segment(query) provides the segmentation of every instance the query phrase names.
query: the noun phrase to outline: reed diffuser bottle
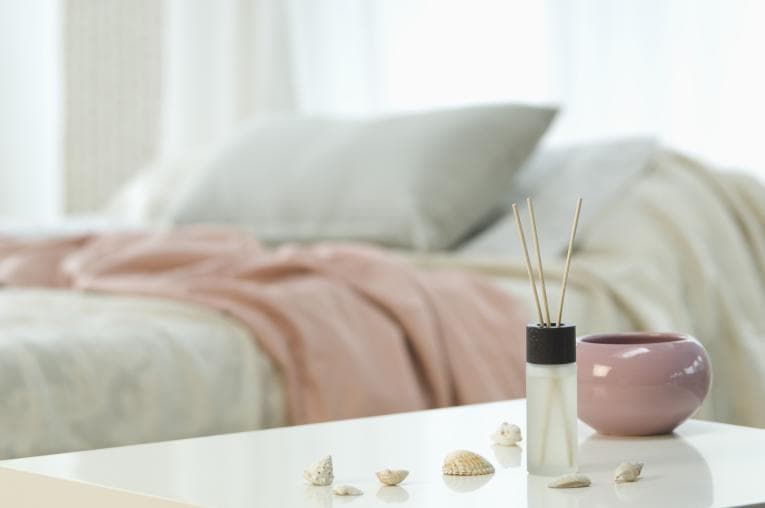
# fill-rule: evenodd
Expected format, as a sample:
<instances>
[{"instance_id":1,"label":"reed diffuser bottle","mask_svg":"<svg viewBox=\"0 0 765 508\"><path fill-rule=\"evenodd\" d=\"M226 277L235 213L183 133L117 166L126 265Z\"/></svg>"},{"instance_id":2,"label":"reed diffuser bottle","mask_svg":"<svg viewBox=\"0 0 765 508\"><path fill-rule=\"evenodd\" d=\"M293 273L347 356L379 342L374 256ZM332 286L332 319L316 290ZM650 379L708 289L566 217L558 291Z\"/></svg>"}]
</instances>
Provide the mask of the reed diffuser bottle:
<instances>
[{"instance_id":1,"label":"reed diffuser bottle","mask_svg":"<svg viewBox=\"0 0 765 508\"><path fill-rule=\"evenodd\" d=\"M575 472L577 468L578 439L577 434L577 377L575 347L575 326L571 325L552 326L528 325L526 332L527 355L526 374L527 422L527 468L529 473L541 475L558 475Z\"/></svg>"},{"instance_id":2,"label":"reed diffuser bottle","mask_svg":"<svg viewBox=\"0 0 765 508\"><path fill-rule=\"evenodd\" d=\"M539 475L560 475L577 471L578 438L577 433L577 379L575 326L562 323L563 307L574 241L582 204L581 197L577 201L566 257L556 323L551 320L536 222L532 200L527 197L527 203L532 230L542 296L543 307L540 303L534 274L517 205L512 205L516 225L538 318L537 324L528 325L526 331L527 361L526 365L527 435L527 469L529 473Z\"/></svg>"}]
</instances>

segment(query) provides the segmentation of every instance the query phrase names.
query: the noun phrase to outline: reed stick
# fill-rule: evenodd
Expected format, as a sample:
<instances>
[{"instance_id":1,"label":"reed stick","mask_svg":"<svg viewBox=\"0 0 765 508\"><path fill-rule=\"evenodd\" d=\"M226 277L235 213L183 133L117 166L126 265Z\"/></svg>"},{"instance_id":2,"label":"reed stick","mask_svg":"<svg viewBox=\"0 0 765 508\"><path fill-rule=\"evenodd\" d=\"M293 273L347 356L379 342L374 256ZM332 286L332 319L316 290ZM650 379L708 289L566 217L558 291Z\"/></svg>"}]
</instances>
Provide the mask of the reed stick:
<instances>
[{"instance_id":1,"label":"reed stick","mask_svg":"<svg viewBox=\"0 0 765 508\"><path fill-rule=\"evenodd\" d=\"M529 258L527 246L517 206L514 202L512 206L518 235L521 242L523 253L529 280L533 295L540 325L544 323L537 291L535 280L531 263Z\"/></svg>"},{"instance_id":2,"label":"reed stick","mask_svg":"<svg viewBox=\"0 0 765 508\"><path fill-rule=\"evenodd\" d=\"M540 449L540 454L539 463L542 464L545 462L549 432L550 421L551 417L553 395L557 390L558 381L557 377L552 377L550 380L547 392L547 402L545 407L545 411L543 419L543 428L542 432L543 440Z\"/></svg>"},{"instance_id":3,"label":"reed stick","mask_svg":"<svg viewBox=\"0 0 765 508\"><path fill-rule=\"evenodd\" d=\"M545 326L551 326L552 324L550 316L548 300L542 262L541 253L535 216L533 205L531 198L527 198L527 203L530 219L538 267L539 276L541 284L541 288L545 320Z\"/></svg>"},{"instance_id":4,"label":"reed stick","mask_svg":"<svg viewBox=\"0 0 765 508\"><path fill-rule=\"evenodd\" d=\"M558 314L557 317L557 327L561 327L563 308L569 270L572 251L581 209L582 202L582 198L578 197L577 203L569 241L561 290Z\"/></svg>"},{"instance_id":5,"label":"reed stick","mask_svg":"<svg viewBox=\"0 0 765 508\"><path fill-rule=\"evenodd\" d=\"M548 431L550 424L552 404L554 398L559 396L561 400L561 404L565 406L566 401L563 396L563 392L560 385L560 381L558 377L553 377L550 382L551 385L548 391L547 404L546 404L542 435L543 439L540 450L540 463L544 463L546 455ZM566 415L565 407L561 410L561 414L566 440L566 452L568 465L573 466L573 449L574 438L571 434L570 427L570 422Z\"/></svg>"}]
</instances>

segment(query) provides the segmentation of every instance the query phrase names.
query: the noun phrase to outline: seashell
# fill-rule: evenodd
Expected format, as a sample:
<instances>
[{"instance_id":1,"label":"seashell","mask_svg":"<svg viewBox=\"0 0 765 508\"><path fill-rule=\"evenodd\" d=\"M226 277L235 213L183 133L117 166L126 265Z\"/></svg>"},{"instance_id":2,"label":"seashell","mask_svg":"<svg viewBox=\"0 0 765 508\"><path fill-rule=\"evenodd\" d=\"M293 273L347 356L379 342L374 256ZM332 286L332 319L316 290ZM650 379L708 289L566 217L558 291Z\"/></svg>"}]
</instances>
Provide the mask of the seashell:
<instances>
[{"instance_id":1,"label":"seashell","mask_svg":"<svg viewBox=\"0 0 765 508\"><path fill-rule=\"evenodd\" d=\"M304 472L304 477L307 482L313 485L320 486L329 486L334 480L332 459L331 456L326 456L310 466Z\"/></svg>"},{"instance_id":2,"label":"seashell","mask_svg":"<svg viewBox=\"0 0 765 508\"><path fill-rule=\"evenodd\" d=\"M394 486L404 481L410 472L406 470L397 470L385 469L377 472L376 473L377 478L384 484L390 486Z\"/></svg>"},{"instance_id":3,"label":"seashell","mask_svg":"<svg viewBox=\"0 0 765 508\"><path fill-rule=\"evenodd\" d=\"M446 456L442 468L442 472L447 475L462 476L474 476L492 474L495 470L491 463L481 456L475 453L464 450L458 450L451 453Z\"/></svg>"},{"instance_id":4,"label":"seashell","mask_svg":"<svg viewBox=\"0 0 765 508\"><path fill-rule=\"evenodd\" d=\"M492 442L498 445L505 446L514 446L522 440L521 430L518 426L507 422L502 422L499 427L491 436Z\"/></svg>"},{"instance_id":5,"label":"seashell","mask_svg":"<svg viewBox=\"0 0 765 508\"><path fill-rule=\"evenodd\" d=\"M569 474L558 477L548 484L548 487L553 488L574 488L587 487L591 485L591 480L587 476L577 473Z\"/></svg>"},{"instance_id":6,"label":"seashell","mask_svg":"<svg viewBox=\"0 0 765 508\"><path fill-rule=\"evenodd\" d=\"M333 494L340 496L353 496L362 495L363 491L351 485L338 485L333 488Z\"/></svg>"},{"instance_id":7,"label":"seashell","mask_svg":"<svg viewBox=\"0 0 765 508\"><path fill-rule=\"evenodd\" d=\"M614 474L614 481L617 483L634 482L639 478L644 464L639 462L632 463L628 462L624 462L617 467Z\"/></svg>"}]
</instances>

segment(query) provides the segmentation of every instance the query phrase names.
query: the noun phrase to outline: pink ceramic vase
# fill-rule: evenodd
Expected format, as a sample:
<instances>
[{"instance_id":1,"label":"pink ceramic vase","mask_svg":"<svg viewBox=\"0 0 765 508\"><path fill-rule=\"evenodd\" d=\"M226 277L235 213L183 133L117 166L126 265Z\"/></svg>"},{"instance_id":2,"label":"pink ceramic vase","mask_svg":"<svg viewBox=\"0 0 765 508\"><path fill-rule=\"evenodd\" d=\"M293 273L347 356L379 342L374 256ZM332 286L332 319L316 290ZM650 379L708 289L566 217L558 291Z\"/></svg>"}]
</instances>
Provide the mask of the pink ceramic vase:
<instances>
[{"instance_id":1,"label":"pink ceramic vase","mask_svg":"<svg viewBox=\"0 0 765 508\"><path fill-rule=\"evenodd\" d=\"M672 333L647 333L638 332L590 335L578 339L576 351L578 376L578 417L603 435L639 436L669 433L697 411L708 393L712 375L710 362L706 351L697 339L687 335Z\"/></svg>"}]
</instances>

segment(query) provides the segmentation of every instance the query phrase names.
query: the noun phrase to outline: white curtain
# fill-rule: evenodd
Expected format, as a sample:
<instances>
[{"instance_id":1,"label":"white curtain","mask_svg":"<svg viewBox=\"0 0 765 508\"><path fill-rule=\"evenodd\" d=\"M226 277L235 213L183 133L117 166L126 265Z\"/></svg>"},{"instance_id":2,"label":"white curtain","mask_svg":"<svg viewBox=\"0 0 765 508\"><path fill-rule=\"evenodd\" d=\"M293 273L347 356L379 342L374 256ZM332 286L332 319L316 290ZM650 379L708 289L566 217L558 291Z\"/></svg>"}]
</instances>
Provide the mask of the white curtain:
<instances>
[{"instance_id":1,"label":"white curtain","mask_svg":"<svg viewBox=\"0 0 765 508\"><path fill-rule=\"evenodd\" d=\"M557 93L553 98L565 106L565 113L555 133L557 139L565 141L635 133L654 134L670 145L724 166L740 166L765 177L765 153L761 148L760 126L765 115L765 69L761 62L765 39L762 22L765 17L765 3L757 1L687 0L648 0L571 2L556 0L550 2L550 24L555 35L554 57Z\"/></svg>"},{"instance_id":2,"label":"white curtain","mask_svg":"<svg viewBox=\"0 0 765 508\"><path fill-rule=\"evenodd\" d=\"M563 112L547 142L555 144L634 134L655 135L667 144L722 165L738 166L765 175L765 151L761 150L759 126L765 116L765 72L761 52L765 45L765 2L737 0L549 0L533 2L522 0L371 0L366 2L290 0L288 29L292 42L299 109L315 112L368 113L511 100L561 104Z\"/></svg>"},{"instance_id":3,"label":"white curtain","mask_svg":"<svg viewBox=\"0 0 765 508\"><path fill-rule=\"evenodd\" d=\"M60 210L60 160L61 144L58 121L60 117L61 100L57 92L61 85L57 47L61 35L59 6L49 0L31 0L20 2L0 1L0 222L23 219L48 220Z\"/></svg>"},{"instance_id":4,"label":"white curtain","mask_svg":"<svg viewBox=\"0 0 765 508\"><path fill-rule=\"evenodd\" d=\"M176 156L196 147L210 142L223 135L244 119L258 113L295 110L295 78L289 37L290 29L287 19L287 3L279 0L165 0L163 88L161 155L166 158Z\"/></svg>"},{"instance_id":5,"label":"white curtain","mask_svg":"<svg viewBox=\"0 0 765 508\"><path fill-rule=\"evenodd\" d=\"M560 103L563 111L546 142L556 144L635 134L655 135L669 145L721 165L741 167L765 176L765 150L760 149L760 125L765 114L765 72L761 52L765 45L765 2L752 0L392 0L37 0L0 3L0 63L13 70L0 83L3 114L0 120L0 216L48 217L58 210L97 209L119 185L154 157L170 158L214 141L246 118L265 112L286 111L355 115L501 101Z\"/></svg>"},{"instance_id":6,"label":"white curtain","mask_svg":"<svg viewBox=\"0 0 765 508\"><path fill-rule=\"evenodd\" d=\"M53 92L63 99L62 140L62 184L61 195L66 212L88 212L103 206L111 195L141 167L158 155L161 69L163 62L161 57L162 7L156 0L63 0L61 4L62 14L62 56L63 87Z\"/></svg>"}]
</instances>

